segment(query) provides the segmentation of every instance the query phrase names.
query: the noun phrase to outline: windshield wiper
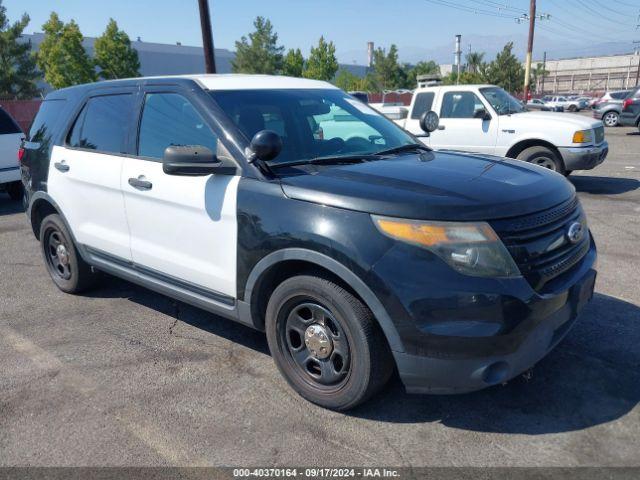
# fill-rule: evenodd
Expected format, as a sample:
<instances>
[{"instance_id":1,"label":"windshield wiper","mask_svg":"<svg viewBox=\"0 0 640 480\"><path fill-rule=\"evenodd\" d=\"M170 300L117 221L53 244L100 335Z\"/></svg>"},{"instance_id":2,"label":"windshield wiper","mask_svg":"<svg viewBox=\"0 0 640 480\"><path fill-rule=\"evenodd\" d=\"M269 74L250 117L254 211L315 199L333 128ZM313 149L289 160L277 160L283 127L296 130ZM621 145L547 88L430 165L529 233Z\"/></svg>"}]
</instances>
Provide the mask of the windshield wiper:
<instances>
[{"instance_id":1,"label":"windshield wiper","mask_svg":"<svg viewBox=\"0 0 640 480\"><path fill-rule=\"evenodd\" d=\"M424 145L420 143L416 143L410 144L403 145L385 150L379 151L374 154L378 156L388 155L405 152L406 151L414 151L416 150L431 151L431 149Z\"/></svg>"},{"instance_id":2,"label":"windshield wiper","mask_svg":"<svg viewBox=\"0 0 640 480\"><path fill-rule=\"evenodd\" d=\"M318 165L319 164L353 163L374 160L379 160L379 156L376 154L352 154L354 155L330 156L317 157L310 159L279 163L271 163L270 168L277 168L294 166L312 164Z\"/></svg>"}]
</instances>

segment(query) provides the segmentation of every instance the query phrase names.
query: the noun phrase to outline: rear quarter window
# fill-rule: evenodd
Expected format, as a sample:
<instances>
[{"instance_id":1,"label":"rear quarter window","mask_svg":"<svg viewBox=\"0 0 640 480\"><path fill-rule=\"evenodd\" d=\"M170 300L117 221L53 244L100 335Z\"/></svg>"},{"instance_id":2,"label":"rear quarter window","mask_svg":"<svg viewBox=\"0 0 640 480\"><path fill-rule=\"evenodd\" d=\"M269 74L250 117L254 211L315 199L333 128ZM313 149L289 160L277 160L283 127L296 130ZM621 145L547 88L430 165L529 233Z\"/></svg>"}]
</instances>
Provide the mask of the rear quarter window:
<instances>
[{"instance_id":1,"label":"rear quarter window","mask_svg":"<svg viewBox=\"0 0 640 480\"><path fill-rule=\"evenodd\" d=\"M44 100L41 104L37 114L32 123L28 135L28 140L32 142L48 143L58 122L64 121L61 114L66 102L64 99L57 99L53 100Z\"/></svg>"},{"instance_id":2,"label":"rear quarter window","mask_svg":"<svg viewBox=\"0 0 640 480\"><path fill-rule=\"evenodd\" d=\"M17 124L7 112L0 108L0 135L22 133L21 130Z\"/></svg>"}]
</instances>

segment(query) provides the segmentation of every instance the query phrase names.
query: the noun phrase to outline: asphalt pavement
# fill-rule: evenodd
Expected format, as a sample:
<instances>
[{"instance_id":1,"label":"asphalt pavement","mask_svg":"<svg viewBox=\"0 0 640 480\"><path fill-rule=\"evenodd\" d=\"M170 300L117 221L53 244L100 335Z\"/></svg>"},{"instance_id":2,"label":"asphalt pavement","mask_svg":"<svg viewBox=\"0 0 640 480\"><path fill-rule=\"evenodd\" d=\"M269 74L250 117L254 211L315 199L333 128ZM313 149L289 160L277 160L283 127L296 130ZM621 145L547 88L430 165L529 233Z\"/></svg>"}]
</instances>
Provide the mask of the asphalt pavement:
<instances>
[{"instance_id":1,"label":"asphalt pavement","mask_svg":"<svg viewBox=\"0 0 640 480\"><path fill-rule=\"evenodd\" d=\"M357 409L344 414L326 411L303 400L290 390L272 362L263 334L109 276L99 288L81 296L66 295L55 288L45 270L37 245L19 205L0 195L0 465L147 466L182 465L287 466L513 466L640 465L640 157L640 134L632 128L606 129L611 152L605 163L592 171L576 173L570 177L587 212L599 250L598 275L595 297L566 339L533 369L532 378L519 377L505 385L460 396L415 396L405 394L397 379L380 395Z\"/></svg>"}]
</instances>

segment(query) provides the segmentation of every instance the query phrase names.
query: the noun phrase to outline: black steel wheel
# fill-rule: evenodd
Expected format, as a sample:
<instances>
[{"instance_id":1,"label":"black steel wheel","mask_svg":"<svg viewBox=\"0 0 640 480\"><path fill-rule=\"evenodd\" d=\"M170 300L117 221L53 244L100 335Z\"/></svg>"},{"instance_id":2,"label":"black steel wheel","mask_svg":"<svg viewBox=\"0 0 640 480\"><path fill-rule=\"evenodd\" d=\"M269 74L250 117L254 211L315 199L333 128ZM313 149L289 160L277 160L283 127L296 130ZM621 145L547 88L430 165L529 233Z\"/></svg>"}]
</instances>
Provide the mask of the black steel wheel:
<instances>
[{"instance_id":1,"label":"black steel wheel","mask_svg":"<svg viewBox=\"0 0 640 480\"><path fill-rule=\"evenodd\" d=\"M286 280L275 289L269 300L266 313L266 330L270 351L278 368L292 388L308 400L324 407L339 410L350 409L363 402L385 385L393 371L394 363L384 335L369 309L349 291L332 281L318 276L300 275Z\"/></svg>"},{"instance_id":2,"label":"black steel wheel","mask_svg":"<svg viewBox=\"0 0 640 480\"><path fill-rule=\"evenodd\" d=\"M96 273L92 272L91 268L81 257L65 224L59 215L53 213L42 220L39 236L42 254L48 271L52 279L59 289L68 293L78 293L89 288L94 285L98 277Z\"/></svg>"}]
</instances>

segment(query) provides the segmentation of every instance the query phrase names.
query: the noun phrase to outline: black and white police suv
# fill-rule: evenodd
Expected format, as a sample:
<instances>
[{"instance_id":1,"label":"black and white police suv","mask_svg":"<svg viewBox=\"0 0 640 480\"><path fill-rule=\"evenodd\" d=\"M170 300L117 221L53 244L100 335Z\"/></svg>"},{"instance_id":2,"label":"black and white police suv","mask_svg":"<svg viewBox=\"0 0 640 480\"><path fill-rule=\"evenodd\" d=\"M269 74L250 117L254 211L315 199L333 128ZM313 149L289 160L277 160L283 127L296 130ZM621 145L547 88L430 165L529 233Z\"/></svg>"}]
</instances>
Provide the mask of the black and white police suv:
<instances>
[{"instance_id":1,"label":"black and white police suv","mask_svg":"<svg viewBox=\"0 0 640 480\"><path fill-rule=\"evenodd\" d=\"M282 77L225 75L201 75L102 82L56 91L47 96L21 149L21 168L28 204L27 212L53 282L64 292L75 293L92 286L101 270L265 332L273 358L288 383L308 400L332 409L352 408L381 388L396 369L409 392L436 393L465 392L504 382L534 365L563 338L594 291L596 250L573 187L559 174L521 161L452 152L434 152L371 108L328 83ZM425 131L437 129L437 115L428 111L421 122Z\"/></svg>"}]
</instances>

